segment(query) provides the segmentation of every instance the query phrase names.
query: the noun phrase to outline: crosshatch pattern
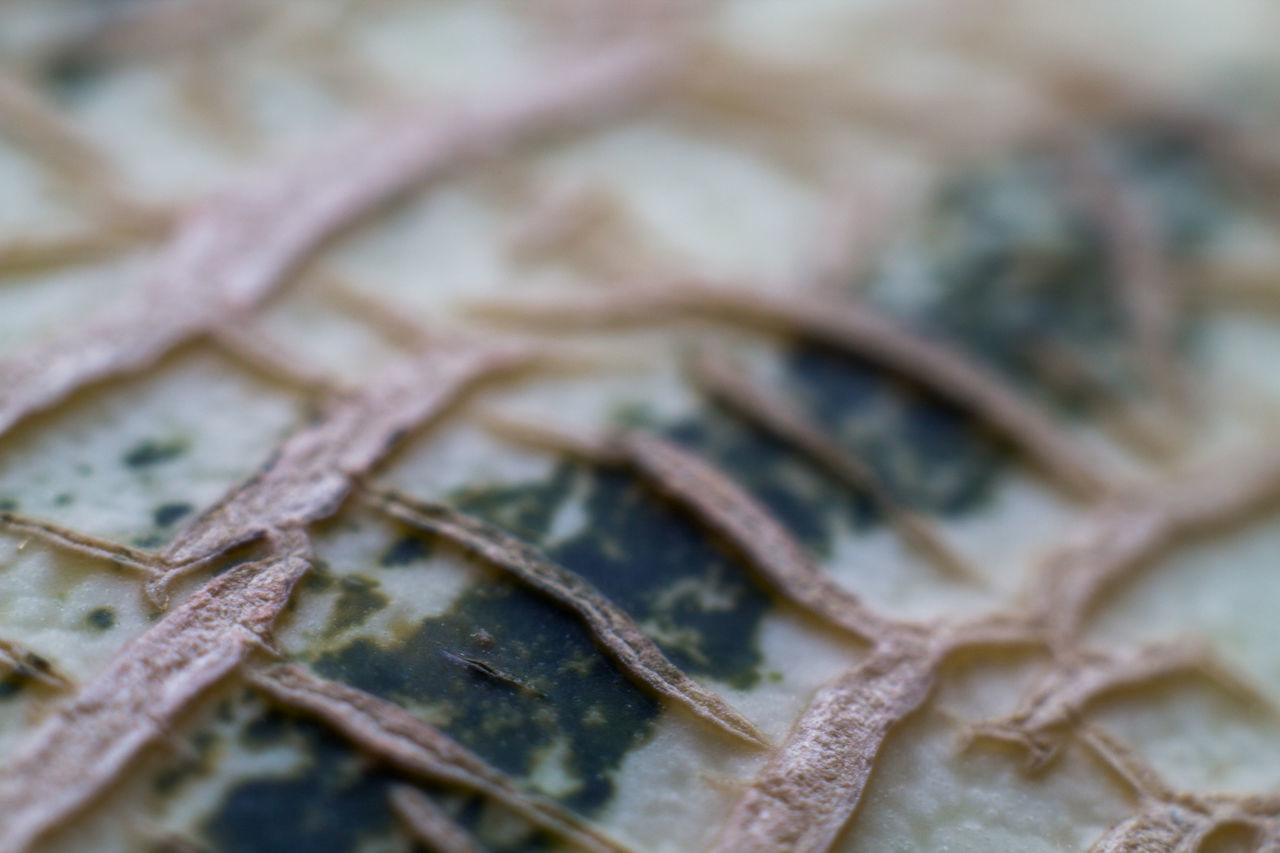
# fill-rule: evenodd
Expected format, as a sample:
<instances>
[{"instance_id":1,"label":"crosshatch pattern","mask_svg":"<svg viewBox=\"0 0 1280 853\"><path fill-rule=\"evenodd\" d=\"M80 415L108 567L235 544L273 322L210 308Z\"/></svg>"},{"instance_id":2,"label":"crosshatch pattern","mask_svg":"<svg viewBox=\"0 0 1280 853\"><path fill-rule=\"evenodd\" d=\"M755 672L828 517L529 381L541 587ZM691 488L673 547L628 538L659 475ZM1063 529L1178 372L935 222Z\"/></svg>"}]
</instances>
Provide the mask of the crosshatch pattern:
<instances>
[{"instance_id":1,"label":"crosshatch pattern","mask_svg":"<svg viewBox=\"0 0 1280 853\"><path fill-rule=\"evenodd\" d=\"M356 22L428 14L406 4L334 4L282 12L259 2L140 3L88 18L76 4L5 12L39 49L17 46L0 82L3 171L23 175L33 213L0 249L14 340L0 352L0 490L9 624L1 620L0 851L24 851L120 831L124 848L313 849L651 849L641 829L618 830L601 812L636 782L619 767L667 719L723 761L724 779L676 777L672 789L724 788L683 850L855 850L862 824L896 794L877 782L952 681L983 667L1018 674L998 713L948 717L953 763L996 757L1042 794L1060 772L1107 778L1127 811L1084 845L1108 851L1280 850L1280 788L1212 793L1168 780L1125 736L1149 696L1189 680L1261 727L1278 685L1186 632L1148 643L1094 632L1126 584L1209 542L1257 531L1280 495L1280 457L1261 390L1224 390L1204 351L1222 305L1269 306L1273 120L1206 108L1187 87L1080 50L977 37L986 6L940 18L928 32L887 13L876 25L962 64L976 53L1018 92L976 87L964 122L947 87L930 96L731 46L721 13L642 2L592 14L578 4L434 14L427 25L508 45L494 78L417 96L370 58L393 50ZM768 272L654 234L715 209L674 212L660 199L627 201L592 179L651 143L642 121L769 166L751 187L786 179L820 198ZM158 78L201 149L156 165L197 184L180 201L149 190L147 158L109 149L147 132L109 127L103 111ZM1060 529L1040 537L1014 576L997 573L958 523L1000 495L1054 507ZM767 679L758 637L784 622L835 664L767 716L752 693ZM129 817L147 788L187 786L190 810L149 827ZM874 577L843 570L850 549L879 536L884 562ZM299 114L263 118L245 91L255 85ZM948 590L914 613L892 583ZM218 782L218 762L253 747L258 765ZM432 240L467 258L432 281ZM467 221L498 239L468 255ZM302 753L317 773L277 783ZM295 813L254 812L254 801L290 803ZM1138 710L1113 727L1107 709L1128 702ZM378 274L417 261L415 279ZM1264 260L1230 241L1250 233ZM376 578L342 567L379 564Z\"/></svg>"}]
</instances>

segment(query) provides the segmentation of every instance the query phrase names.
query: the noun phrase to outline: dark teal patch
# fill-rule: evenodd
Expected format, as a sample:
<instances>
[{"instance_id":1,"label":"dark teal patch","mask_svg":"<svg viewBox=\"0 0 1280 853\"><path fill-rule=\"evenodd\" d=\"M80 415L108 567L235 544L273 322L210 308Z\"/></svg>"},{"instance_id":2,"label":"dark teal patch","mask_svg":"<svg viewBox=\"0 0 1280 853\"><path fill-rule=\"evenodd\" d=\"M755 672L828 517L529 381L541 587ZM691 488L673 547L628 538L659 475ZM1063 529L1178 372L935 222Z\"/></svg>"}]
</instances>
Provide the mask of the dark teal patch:
<instances>
[{"instance_id":1,"label":"dark teal patch","mask_svg":"<svg viewBox=\"0 0 1280 853\"><path fill-rule=\"evenodd\" d=\"M950 340L1028 389L1042 391L1031 348L1046 342L1080 352L1113 374L1125 368L1128 342L1126 314L1113 273L1113 262L1092 213L1071 198L1061 164L1053 158L1030 157L959 177L945 188L915 242L907 245L926 259L939 283L937 294L911 321L931 335Z\"/></svg>"},{"instance_id":2,"label":"dark teal patch","mask_svg":"<svg viewBox=\"0 0 1280 853\"><path fill-rule=\"evenodd\" d=\"M866 500L830 482L781 441L716 408L709 409L666 430L667 436L729 474L758 500L803 543L816 553L825 553L831 544L836 520L843 520L854 528L864 528L873 520L873 509Z\"/></svg>"},{"instance_id":3,"label":"dark teal patch","mask_svg":"<svg viewBox=\"0 0 1280 853\"><path fill-rule=\"evenodd\" d=\"M1175 127L1133 126L1115 135L1110 141L1110 152L1131 186L1135 188L1156 219L1159 233L1166 248L1176 255L1191 254L1212 239L1219 229L1237 215L1238 206L1232 198L1228 179L1214 169L1214 156L1205 151L1206 134L1195 129L1180 129Z\"/></svg>"},{"instance_id":4,"label":"dark teal patch","mask_svg":"<svg viewBox=\"0 0 1280 853\"><path fill-rule=\"evenodd\" d=\"M15 512L19 509L20 505L17 499L9 497L0 498L0 512Z\"/></svg>"},{"instance_id":5,"label":"dark teal patch","mask_svg":"<svg viewBox=\"0 0 1280 853\"><path fill-rule=\"evenodd\" d=\"M721 680L743 690L757 684L761 659L757 644L757 630L771 600L742 566L726 553L686 514L662 500L628 474L609 471L581 471L586 483L585 521L581 530L571 538L547 547L548 556L587 579L643 626L647 627L665 653L684 671Z\"/></svg>"},{"instance_id":6,"label":"dark teal patch","mask_svg":"<svg viewBox=\"0 0 1280 853\"><path fill-rule=\"evenodd\" d=\"M573 615L501 577L468 588L444 615L424 621L413 633L383 645L365 637L319 659L314 666L324 675L401 703L426 704L443 709L448 721L442 727L457 740L509 774L526 775L533 770L538 752L564 738L568 745L567 766L580 784L565 800L573 807L585 811L602 806L614 788L610 773L627 750L644 740L658 703L630 682L602 655L586 630ZM487 632L487 638L477 637L477 627Z\"/></svg>"},{"instance_id":7,"label":"dark teal patch","mask_svg":"<svg viewBox=\"0 0 1280 853\"><path fill-rule=\"evenodd\" d=\"M110 607L100 607L92 610L86 614L85 621L90 627L100 631L107 631L114 627L115 623L115 613Z\"/></svg>"},{"instance_id":8,"label":"dark teal patch","mask_svg":"<svg viewBox=\"0 0 1280 853\"><path fill-rule=\"evenodd\" d=\"M484 486L462 490L452 497L456 505L468 512L482 517L523 538L538 542L546 532L556 512L561 508L573 485L576 471L572 466L560 466L545 482L530 482L507 486Z\"/></svg>"},{"instance_id":9,"label":"dark teal patch","mask_svg":"<svg viewBox=\"0 0 1280 853\"><path fill-rule=\"evenodd\" d=\"M425 538L415 534L405 534L395 541L379 558L379 565L390 568L404 566L425 559L429 553L429 547Z\"/></svg>"},{"instance_id":10,"label":"dark teal patch","mask_svg":"<svg viewBox=\"0 0 1280 853\"><path fill-rule=\"evenodd\" d=\"M387 784L395 778L375 769L343 742L319 726L270 712L249 727L241 741L248 746L274 746L285 740L300 742L310 762L302 770L283 777L263 777L239 784L226 794L217 809L204 823L204 835L217 850L239 853L275 853L306 850L310 853L344 853L395 830L394 819L387 804Z\"/></svg>"},{"instance_id":11,"label":"dark teal patch","mask_svg":"<svg viewBox=\"0 0 1280 853\"><path fill-rule=\"evenodd\" d=\"M492 806L480 796L457 790L420 785L420 780L402 778L361 758L358 752L317 722L270 709L241 729L240 745L251 752L292 743L309 757L305 767L287 775L250 780L232 788L204 824L204 834L216 851L282 851L289 850L354 851L379 842L390 842L395 850L402 835L386 801L390 782L416 784L490 849L504 853L529 853L562 848L533 827L513 833L510 823L500 828L501 837L489 837L482 816ZM264 820L273 822L271 830L260 837L254 830Z\"/></svg>"},{"instance_id":12,"label":"dark teal patch","mask_svg":"<svg viewBox=\"0 0 1280 853\"><path fill-rule=\"evenodd\" d=\"M1032 351L1048 343L1078 358L1121 394L1141 389L1129 317L1116 276L1114 250L1093 209L1074 190L1076 182L1069 163L1055 152L1034 152L959 175L947 184L920 223L888 257L870 285L890 295L902 288L929 294L903 320L930 336L949 340L1049 404L1069 404L1042 381ZM1230 216L1226 189L1193 136L1168 127L1128 128L1097 141L1098 155L1138 198L1154 224L1160 246L1177 260L1202 246ZM1193 332L1194 315L1186 313L1183 340Z\"/></svg>"},{"instance_id":13,"label":"dark teal patch","mask_svg":"<svg viewBox=\"0 0 1280 853\"><path fill-rule=\"evenodd\" d=\"M990 496L1004 461L999 446L960 411L936 400L911 393L887 381L877 370L823 347L796 347L787 358L788 389L814 422L873 471L888 493L901 504L932 514L955 516L981 508ZM875 513L863 503L852 513L844 513L844 522L855 529ZM824 514L817 506L813 517L833 519L832 510L840 505L833 500ZM868 419L874 419L875 428L869 428ZM831 482L842 493L848 491Z\"/></svg>"},{"instance_id":14,"label":"dark teal patch","mask_svg":"<svg viewBox=\"0 0 1280 853\"><path fill-rule=\"evenodd\" d=\"M567 746L566 766L578 784L565 801L585 813L600 808L612 794L611 774L628 751L645 741L660 704L613 667L575 617L513 581L497 577L469 587L442 616L425 620L407 635L383 640L360 639L313 662L324 675L447 719L442 728L485 759L513 775L530 775L541 752L560 742ZM1059 410L1079 404L1041 381L1027 345L1047 339L1080 355L1119 390L1136 387L1128 331L1102 234L1066 192L1059 163L1037 155L956 178L908 242L911 274L933 283L903 322L949 342ZM747 689L761 679L757 633L771 600L701 527L627 475L565 464L544 480L510 486L473 488L454 496L454 503L528 540L589 581L643 625L678 666ZM897 501L936 514L957 514L977 510L986 503L1006 462L1002 448L958 409L934 401L866 364L817 346L793 346L784 359L787 390L819 426L871 466ZM638 408L617 413L617 420L656 428L711 460L751 491L815 553L827 552L839 527L862 529L879 521L863 496L851 493L775 440L716 408L675 424L654 425L652 413ZM1172 239L1200 239L1215 215L1176 147L1135 143L1115 155L1145 181L1143 192L1182 209L1161 222ZM552 522L571 495L583 495L583 526L565 540L549 540ZM407 565L435 545L414 535L397 540L378 560L384 566ZM290 797L316 796L317 782L304 775L277 788L284 810ZM869 286L899 292L892 279L905 273L889 262Z\"/></svg>"},{"instance_id":15,"label":"dark teal patch","mask_svg":"<svg viewBox=\"0 0 1280 853\"><path fill-rule=\"evenodd\" d=\"M73 50L65 49L57 51L47 59L42 70L44 81L50 92L59 102L67 104L73 103L81 97L100 79L105 66L101 58L81 47Z\"/></svg>"},{"instance_id":16,"label":"dark teal patch","mask_svg":"<svg viewBox=\"0 0 1280 853\"><path fill-rule=\"evenodd\" d=\"M159 527L167 527L194 511L193 505L186 503L167 503L155 508L153 512L153 523Z\"/></svg>"},{"instance_id":17,"label":"dark teal patch","mask_svg":"<svg viewBox=\"0 0 1280 853\"><path fill-rule=\"evenodd\" d=\"M55 506L62 507L69 505L74 501L74 496L70 493L60 493L53 499L53 503Z\"/></svg>"},{"instance_id":18,"label":"dark teal patch","mask_svg":"<svg viewBox=\"0 0 1280 853\"><path fill-rule=\"evenodd\" d=\"M312 591L322 591L331 587L335 580L329 565L326 561L317 559L314 563L311 570L306 575L303 581L307 590Z\"/></svg>"},{"instance_id":19,"label":"dark teal patch","mask_svg":"<svg viewBox=\"0 0 1280 853\"><path fill-rule=\"evenodd\" d=\"M564 463L545 482L464 492L455 499L460 508L500 525L542 548L549 557L585 578L641 624L653 630L657 642L676 664L695 674L708 676L745 689L756 683L760 658L754 635L770 601L745 570L683 512L667 503L628 474ZM582 528L563 541L547 542L551 521L575 491L584 495ZM735 474L757 470L765 461L746 457Z\"/></svg>"},{"instance_id":20,"label":"dark teal patch","mask_svg":"<svg viewBox=\"0 0 1280 853\"><path fill-rule=\"evenodd\" d=\"M326 633L335 634L360 624L390 603L390 599L378 589L380 583L375 580L358 576L343 576L338 581L339 593L326 628Z\"/></svg>"},{"instance_id":21,"label":"dark teal patch","mask_svg":"<svg viewBox=\"0 0 1280 853\"><path fill-rule=\"evenodd\" d=\"M189 445L185 439L176 438L163 440L148 439L140 442L126 452L122 459L123 463L128 467L136 469L154 466L170 461L182 455L188 449Z\"/></svg>"}]
</instances>

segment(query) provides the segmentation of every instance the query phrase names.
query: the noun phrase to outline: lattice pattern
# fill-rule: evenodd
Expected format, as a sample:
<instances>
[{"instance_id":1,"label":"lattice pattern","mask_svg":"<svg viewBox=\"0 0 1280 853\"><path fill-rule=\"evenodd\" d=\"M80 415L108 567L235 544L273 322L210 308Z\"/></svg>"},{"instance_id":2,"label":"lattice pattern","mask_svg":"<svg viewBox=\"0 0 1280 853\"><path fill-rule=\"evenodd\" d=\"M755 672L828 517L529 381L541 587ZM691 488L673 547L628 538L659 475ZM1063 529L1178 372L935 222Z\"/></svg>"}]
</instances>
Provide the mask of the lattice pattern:
<instances>
[{"instance_id":1,"label":"lattice pattern","mask_svg":"<svg viewBox=\"0 0 1280 853\"><path fill-rule=\"evenodd\" d=\"M141 573L147 595L167 607L174 582L252 542L266 542L266 556L216 575L180 601L86 685L71 686L56 666L10 642L0 643L0 661L72 694L30 737L0 778L0 850L27 850L114 784L146 745L161 740L181 712L223 678L245 679L274 701L312 717L405 775L480 792L570 843L591 850L624 849L573 812L537 794L396 705L290 664L272 665L271 629L312 561L307 530L355 499L403 523L453 541L571 611L632 680L771 757L741 796L712 847L719 851L827 850L851 822L887 740L899 722L929 702L944 663L960 650L990 646L1043 647L1054 670L1005 718L971 726L969 738L1009 740L1026 748L1032 768L1046 765L1067 739L1077 738L1134 789L1138 810L1097 842L1096 851L1193 850L1220 827L1249 826L1265 844L1280 846L1280 804L1275 797L1202 797L1173 792L1111 736L1087 722L1092 703L1114 691L1179 672L1201 672L1230 691L1256 695L1204 648L1180 645L1101 650L1082 646L1080 629L1091 608L1125 575L1194 537L1250 516L1280 496L1280 452L1268 444L1194 473L1132 486L1114 475L1031 398L966 353L900 326L871 304L817 292L758 293L696 277L553 301L501 300L474 306L479 317L521 327L524 343L422 330L384 304L364 305L388 336L409 340L416 351L350 389L268 337L253 319L263 301L328 240L437 174L492 162L533 138L607 122L640 108L673 109L708 119L760 122L771 146L785 145L778 125L809 119L808 102L824 113L869 115L898 132L955 152L948 125L901 113L891 98L868 91L842 92L700 43L695 26L655 4L619 37L600 39L500 99L446 110L431 102L393 109L302 161L286 164L210 202L161 212L128 197L104 156L18 79L0 81L0 125L109 217L97 231L3 247L0 268L15 269L92 257L163 234L148 284L108 315L0 360L0 435L95 383L148 368L184 342L205 337L254 367L325 401L320 415L285 439L265 467L191 521L162 551L107 541L13 512L0 517L6 527ZM784 741L774 745L739 711L674 665L628 614L585 580L510 532L446 506L390 492L372 480L379 464L408 435L438 420L473 386L562 364L572 353L539 333L622 325L662 325L694 317L753 333L781 332L851 354L966 411L1091 512L1031 575L1023 605L973 618L912 622L879 612L830 578L788 529L728 473L664 438L636 427L586 435L546 423L487 422L494 431L605 467L626 469L697 521L778 597L868 645L868 656L817 692ZM1088 201L1113 246L1137 360L1168 411L1190 405L1175 343L1178 306L1170 297L1168 262L1120 176L1108 174L1074 141L1071 153ZM898 504L872 470L779 393L762 388L709 348L696 361L696 385L876 502L908 545L947 574L972 580L982 573L922 515ZM449 850L479 849L466 831L411 787L390 790L396 812L422 842ZM984 149L1073 124L1079 113L1062 91L1062 69L1009 58L1042 79L1045 105ZM582 235L574 203L520 237L523 252L550 258ZM1171 108L1159 96L1101 69L1071 68L1073 78L1097 74L1118 96L1101 113ZM1224 161L1256 171L1260 157L1233 125L1208 126ZM177 39L197 37L144 5L138 19ZM195 3L216 21L248 4ZM76 50L110 51L110 31ZM200 40L227 37L213 27Z\"/></svg>"}]
</instances>

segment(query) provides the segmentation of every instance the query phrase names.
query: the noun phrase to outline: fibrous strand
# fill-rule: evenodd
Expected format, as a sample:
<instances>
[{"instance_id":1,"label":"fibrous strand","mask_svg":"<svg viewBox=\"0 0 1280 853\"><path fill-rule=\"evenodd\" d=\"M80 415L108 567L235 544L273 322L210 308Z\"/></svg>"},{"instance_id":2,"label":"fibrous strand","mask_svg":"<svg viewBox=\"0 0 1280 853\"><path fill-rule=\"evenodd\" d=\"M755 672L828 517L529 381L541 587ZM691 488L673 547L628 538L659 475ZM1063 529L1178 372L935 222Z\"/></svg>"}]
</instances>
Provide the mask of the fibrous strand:
<instances>
[{"instance_id":1,"label":"fibrous strand","mask_svg":"<svg viewBox=\"0 0 1280 853\"><path fill-rule=\"evenodd\" d=\"M395 198L408 187L502 147L567 124L597 120L614 108L644 95L656 81L663 56L651 46L633 44L551 74L524 97L503 99L459 114L445 114L434 104L408 107L358 129L310 157L264 174L240 189L198 207L183 218L157 258L147 284L107 316L0 362L0 435L27 416L51 406L79 388L104 378L143 369L183 342L234 321L272 292L291 270L329 238Z\"/></svg>"},{"instance_id":2,"label":"fibrous strand","mask_svg":"<svg viewBox=\"0 0 1280 853\"><path fill-rule=\"evenodd\" d=\"M19 853L106 790L144 747L161 739L170 723L196 698L235 669L262 643L297 582L310 567L310 548L304 533L294 530L277 535L274 555L260 562L240 565L209 581L170 614L123 649L92 682L35 731L0 777L0 852Z\"/></svg>"},{"instance_id":3,"label":"fibrous strand","mask_svg":"<svg viewBox=\"0 0 1280 853\"><path fill-rule=\"evenodd\" d=\"M1253 697L1255 692L1234 675L1206 649L1185 643L1146 646L1117 654L1078 655L1067 661L1059 662L1041 683L1021 701L1018 708L1005 719L974 725L968 734L1012 741L1027 748L1030 769L1040 768L1056 755L1069 728L1079 720L1090 705L1114 692L1178 674L1202 674L1233 693Z\"/></svg>"},{"instance_id":4,"label":"fibrous strand","mask_svg":"<svg viewBox=\"0 0 1280 853\"><path fill-rule=\"evenodd\" d=\"M395 785L390 789L389 798L392 809L408 831L412 839L434 853L484 853L485 848L464 828L425 794L409 785Z\"/></svg>"},{"instance_id":5,"label":"fibrous strand","mask_svg":"<svg viewBox=\"0 0 1280 853\"><path fill-rule=\"evenodd\" d=\"M768 742L754 725L713 692L696 683L666 657L628 614L583 578L552 561L536 549L499 528L441 504L409 501L399 496L385 493L375 496L376 503L390 515L405 524L439 534L507 572L573 611L587 624L596 639L632 677L712 723L726 733L761 747Z\"/></svg>"},{"instance_id":6,"label":"fibrous strand","mask_svg":"<svg viewBox=\"0 0 1280 853\"><path fill-rule=\"evenodd\" d=\"M976 569L946 542L926 517L905 507L892 496L876 473L860 459L823 433L820 427L808 421L796 406L785 403L752 386L749 380L726 362L705 356L695 364L695 376L703 388L757 425L780 438L847 486L868 496L906 543L951 575L970 581L980 578Z\"/></svg>"},{"instance_id":7,"label":"fibrous strand","mask_svg":"<svg viewBox=\"0 0 1280 853\"><path fill-rule=\"evenodd\" d=\"M1147 559L1154 558L1186 538L1241 519L1280 496L1280 456L1269 445L1248 450L1197 475L1155 484L1141 491L1105 501L1071 532L1061 544L1049 552L1031 586L1032 611L1046 621L1053 643L1070 643L1098 595Z\"/></svg>"},{"instance_id":8,"label":"fibrous strand","mask_svg":"<svg viewBox=\"0 0 1280 853\"><path fill-rule=\"evenodd\" d=\"M161 555L168 566L184 567L223 552L279 526L296 525L318 520L336 511L351 490L353 479L367 473L406 433L432 420L481 378L530 363L537 353L525 347L501 346L437 346L399 362L367 381L361 388L334 401L320 419L286 439L263 470L234 490L180 533Z\"/></svg>"},{"instance_id":9,"label":"fibrous strand","mask_svg":"<svg viewBox=\"0 0 1280 853\"><path fill-rule=\"evenodd\" d=\"M1014 444L1067 490L1084 498L1095 498L1111 490L1109 478L1048 416L963 353L904 329L865 304L796 294L781 296L686 281L678 285L603 296L580 294L569 300L512 300L475 304L475 309L494 319L534 321L560 328L595 328L611 324L641 324L687 315L718 322L733 322L779 328L879 365L904 376L973 415Z\"/></svg>"},{"instance_id":10,"label":"fibrous strand","mask_svg":"<svg viewBox=\"0 0 1280 853\"><path fill-rule=\"evenodd\" d=\"M829 848L857 806L887 736L900 721L924 703L935 684L938 660L921 638L904 634L879 646L864 662L822 687L793 728L790 736L738 801L711 848L716 853L767 853L784 849L796 853L821 853Z\"/></svg>"},{"instance_id":11,"label":"fibrous strand","mask_svg":"<svg viewBox=\"0 0 1280 853\"><path fill-rule=\"evenodd\" d=\"M547 798L524 790L505 774L492 767L439 730L423 722L396 705L359 690L314 675L298 665L287 665L253 673L249 680L277 702L319 719L362 749L406 773L484 794L538 825L587 850L603 853L626 853L626 848L598 832L582 819Z\"/></svg>"},{"instance_id":12,"label":"fibrous strand","mask_svg":"<svg viewBox=\"0 0 1280 853\"><path fill-rule=\"evenodd\" d=\"M724 539L766 583L785 598L826 621L871 642L886 633L889 624L863 604L857 596L840 586L820 568L780 522L733 480L693 454L660 437L636 431L623 434L614 441L614 447L641 475L661 492L687 509L713 532Z\"/></svg>"}]
</instances>

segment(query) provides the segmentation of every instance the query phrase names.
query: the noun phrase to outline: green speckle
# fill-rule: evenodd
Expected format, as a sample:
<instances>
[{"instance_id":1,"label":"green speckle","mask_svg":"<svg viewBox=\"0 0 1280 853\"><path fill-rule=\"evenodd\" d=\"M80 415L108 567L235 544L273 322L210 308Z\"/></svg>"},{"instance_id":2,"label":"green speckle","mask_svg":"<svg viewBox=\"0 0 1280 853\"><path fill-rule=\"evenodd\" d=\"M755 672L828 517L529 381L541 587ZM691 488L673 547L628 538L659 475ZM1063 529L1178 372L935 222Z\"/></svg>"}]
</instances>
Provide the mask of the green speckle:
<instances>
[{"instance_id":1,"label":"green speckle","mask_svg":"<svg viewBox=\"0 0 1280 853\"><path fill-rule=\"evenodd\" d=\"M378 589L379 581L357 576L343 576L338 580L340 591L326 629L332 635L360 624L390 603L389 598Z\"/></svg>"},{"instance_id":2,"label":"green speckle","mask_svg":"<svg viewBox=\"0 0 1280 853\"><path fill-rule=\"evenodd\" d=\"M58 494L53 500L54 506L63 507L69 505L74 501L74 496L70 493L64 493L66 492Z\"/></svg>"},{"instance_id":3,"label":"green speckle","mask_svg":"<svg viewBox=\"0 0 1280 853\"><path fill-rule=\"evenodd\" d=\"M602 655L592 636L573 614L515 581L495 577L467 588L444 614L425 620L407 635L383 642L363 637L314 661L324 675L413 707L426 705L445 730L495 765L514 775L530 775L548 748L562 744L571 782L564 794L568 804L585 812L600 808L613 792L612 772L628 751L644 741L661 704ZM745 688L757 682L760 659L755 633L771 601L704 531L628 475L564 464L543 481L467 492L457 501L465 508L516 531L548 551L549 556L582 575L647 627L677 666ZM585 523L579 532L549 547L545 540L556 512L569 500L584 500Z\"/></svg>"},{"instance_id":4,"label":"green speckle","mask_svg":"<svg viewBox=\"0 0 1280 853\"><path fill-rule=\"evenodd\" d=\"M100 631L107 631L114 627L115 623L115 613L111 608L105 607L99 607L88 612L85 618L86 623L91 627Z\"/></svg>"},{"instance_id":5,"label":"green speckle","mask_svg":"<svg viewBox=\"0 0 1280 853\"><path fill-rule=\"evenodd\" d=\"M566 765L575 783L566 800L572 807L588 811L606 803L614 788L611 772L628 750L644 740L660 705L632 683L600 653L588 631L567 611L502 578L467 589L443 616L427 619L408 635L383 645L365 637L319 659L314 666L321 674L410 706L428 704L446 732L499 768L517 776L531 774L542 751L562 739L569 745ZM603 707L610 724L605 727L584 725L583 713L592 706ZM459 654L482 660L487 670L503 675L497 678L460 664ZM489 649L476 650L473 638L479 625L492 637Z\"/></svg>"},{"instance_id":6,"label":"green speckle","mask_svg":"<svg viewBox=\"0 0 1280 853\"><path fill-rule=\"evenodd\" d=\"M138 443L123 456L123 463L128 467L136 469L150 467L170 461L182 455L188 448L188 443L185 439L175 438L163 440L148 439Z\"/></svg>"},{"instance_id":7,"label":"green speckle","mask_svg":"<svg viewBox=\"0 0 1280 853\"><path fill-rule=\"evenodd\" d=\"M16 499L8 497L2 497L0 500L0 512L14 512L18 510L20 505Z\"/></svg>"},{"instance_id":8,"label":"green speckle","mask_svg":"<svg viewBox=\"0 0 1280 853\"><path fill-rule=\"evenodd\" d=\"M159 527L167 527L194 511L194 506L188 503L166 503L156 508L153 512L153 520L155 525Z\"/></svg>"},{"instance_id":9,"label":"green speckle","mask_svg":"<svg viewBox=\"0 0 1280 853\"><path fill-rule=\"evenodd\" d=\"M867 296L905 325L957 347L1056 410L1087 412L1088 401L1074 400L1041 377L1030 345L1047 340L1083 357L1117 392L1140 389L1126 318L1103 236L1066 187L1060 165L1040 154L959 175L866 285ZM629 751L644 743L662 706L614 666L575 616L515 581L490 578L466 588L447 610L392 637L356 639L311 661L320 673L407 706L507 773L528 778L549 748L563 748L570 782L562 797L583 813L600 809L613 793L613 773ZM532 482L471 488L451 496L455 504L528 540L589 581L634 618L682 670L741 688L786 680L783 671L763 671L757 633L772 600L699 524L628 475L564 463L546 478ZM933 515L959 515L983 508L1012 456L960 409L941 403L871 365L823 347L795 344L784 351L782 384L797 406L827 434L871 465L895 500ZM314 746L314 765L297 776L249 782L231 791L209 828L210 837L229 849L346 849L387 824L378 776L324 734L277 715L256 728L263 744L304 731ZM636 406L613 412L614 422L659 430L714 462L751 492L816 555L828 555L839 535L881 523L869 501L736 416L711 405L674 424L663 424L652 411ZM1208 183L1182 147L1139 140L1116 145L1115 155L1151 198L1173 199L1174 215L1161 222L1166 238L1193 244L1211 230L1216 215ZM330 621L335 632L359 623L388 603L373 580L343 578ZM377 559L383 567L408 566L443 544L405 534ZM581 528L549 538L554 522L569 500L583 501ZM893 301L911 293L911 305Z\"/></svg>"}]
</instances>

